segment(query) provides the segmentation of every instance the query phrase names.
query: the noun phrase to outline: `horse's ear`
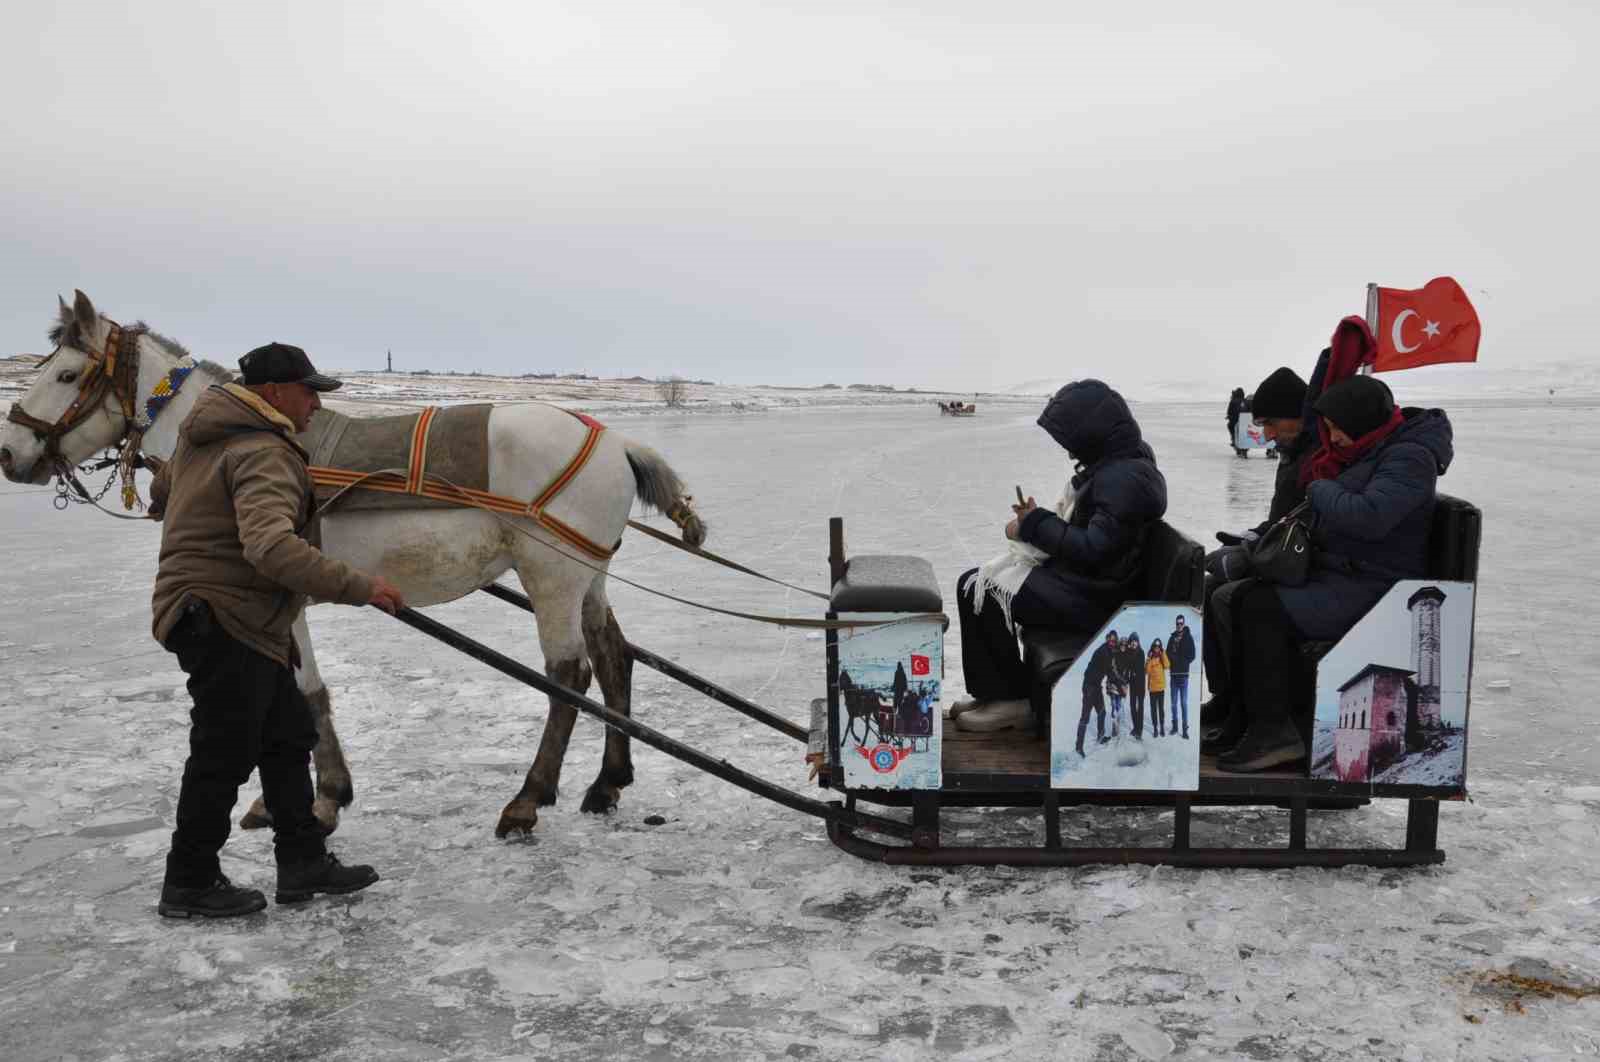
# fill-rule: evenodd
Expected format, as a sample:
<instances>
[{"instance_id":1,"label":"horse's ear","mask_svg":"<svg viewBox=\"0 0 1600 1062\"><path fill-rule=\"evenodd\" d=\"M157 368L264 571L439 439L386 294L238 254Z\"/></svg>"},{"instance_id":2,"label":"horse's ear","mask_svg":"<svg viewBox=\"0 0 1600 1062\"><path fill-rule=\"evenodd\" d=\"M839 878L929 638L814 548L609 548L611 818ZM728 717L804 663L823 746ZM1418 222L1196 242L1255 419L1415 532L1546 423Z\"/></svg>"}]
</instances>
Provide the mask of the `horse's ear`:
<instances>
[{"instance_id":1,"label":"horse's ear","mask_svg":"<svg viewBox=\"0 0 1600 1062\"><path fill-rule=\"evenodd\" d=\"M88 297L80 290L75 290L75 300L73 308L73 314L76 322L86 335L92 335L98 318L97 312Z\"/></svg>"}]
</instances>

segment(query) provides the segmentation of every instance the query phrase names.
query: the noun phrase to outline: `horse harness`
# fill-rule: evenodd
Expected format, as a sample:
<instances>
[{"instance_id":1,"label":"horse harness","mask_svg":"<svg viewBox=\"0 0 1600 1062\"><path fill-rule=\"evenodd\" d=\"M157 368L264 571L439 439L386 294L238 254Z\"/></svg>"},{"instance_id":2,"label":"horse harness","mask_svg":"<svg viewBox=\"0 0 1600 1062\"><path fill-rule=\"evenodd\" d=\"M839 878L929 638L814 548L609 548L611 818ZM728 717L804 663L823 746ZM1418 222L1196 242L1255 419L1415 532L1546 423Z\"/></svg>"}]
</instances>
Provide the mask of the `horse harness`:
<instances>
[{"instance_id":1,"label":"horse harness","mask_svg":"<svg viewBox=\"0 0 1600 1062\"><path fill-rule=\"evenodd\" d=\"M426 472L428 430L441 407L424 408L412 431L408 468L364 473L348 469L313 465L308 469L314 485L338 491L323 507L327 507L352 488L410 495L500 513L531 518L555 536L599 561L609 560L616 552L616 546L608 548L595 542L549 512L548 508L588 463L605 428L592 417L570 410L562 410L586 425L586 434L576 453L532 502L465 487Z\"/></svg>"}]
</instances>

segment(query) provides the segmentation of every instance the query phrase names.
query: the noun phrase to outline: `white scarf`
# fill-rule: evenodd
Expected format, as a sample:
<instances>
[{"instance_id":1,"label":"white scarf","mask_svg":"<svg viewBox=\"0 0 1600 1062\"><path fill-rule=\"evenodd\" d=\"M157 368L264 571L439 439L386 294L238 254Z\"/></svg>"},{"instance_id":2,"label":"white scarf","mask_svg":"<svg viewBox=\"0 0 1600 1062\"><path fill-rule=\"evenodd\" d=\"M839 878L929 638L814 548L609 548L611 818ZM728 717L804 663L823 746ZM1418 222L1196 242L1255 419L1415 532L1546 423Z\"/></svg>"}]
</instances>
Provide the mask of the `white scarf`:
<instances>
[{"instance_id":1,"label":"white scarf","mask_svg":"<svg viewBox=\"0 0 1600 1062\"><path fill-rule=\"evenodd\" d=\"M1010 539L1006 550L981 566L968 586L973 598L974 614L981 612L985 599L992 596L1000 608L1008 629L1014 630L1011 612L1013 598L1034 568L1049 558L1049 554L1025 542ZM1075 493L1069 481L1055 507L1056 515L1065 521L1070 516L1075 500Z\"/></svg>"}]
</instances>

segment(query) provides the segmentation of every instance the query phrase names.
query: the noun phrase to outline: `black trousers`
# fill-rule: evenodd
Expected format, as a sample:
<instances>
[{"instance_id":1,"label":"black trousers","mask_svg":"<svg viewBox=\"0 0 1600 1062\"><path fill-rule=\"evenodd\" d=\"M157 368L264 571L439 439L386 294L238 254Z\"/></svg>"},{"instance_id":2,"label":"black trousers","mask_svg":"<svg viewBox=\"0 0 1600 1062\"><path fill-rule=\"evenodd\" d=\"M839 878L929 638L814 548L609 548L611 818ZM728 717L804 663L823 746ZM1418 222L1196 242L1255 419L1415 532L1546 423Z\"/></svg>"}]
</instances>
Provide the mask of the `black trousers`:
<instances>
[{"instance_id":1,"label":"black trousers","mask_svg":"<svg viewBox=\"0 0 1600 1062\"><path fill-rule=\"evenodd\" d=\"M1299 640L1295 629L1272 584L1252 580L1237 593L1235 609L1237 629L1229 635L1237 650L1231 655L1235 670L1230 682L1237 698L1244 705L1250 726L1274 727L1292 717L1297 679L1300 673Z\"/></svg>"},{"instance_id":2,"label":"black trousers","mask_svg":"<svg viewBox=\"0 0 1600 1062\"><path fill-rule=\"evenodd\" d=\"M970 569L957 580L957 606L962 648L963 675L968 693L979 701L1028 699L1032 683L1023 662L1016 632L1007 626L1000 605L991 597L980 612L975 612L969 585L978 569ZM1070 628L1075 620L1050 608L1024 584L1012 598L1011 614L1014 623L1025 627L1031 624L1056 629Z\"/></svg>"},{"instance_id":3,"label":"black trousers","mask_svg":"<svg viewBox=\"0 0 1600 1062\"><path fill-rule=\"evenodd\" d=\"M1077 730L1076 749L1080 754L1084 752L1083 745L1091 711L1096 714L1097 739L1104 741L1105 735L1105 707L1103 690L1100 681L1096 681L1092 686L1083 689L1082 708Z\"/></svg>"},{"instance_id":4,"label":"black trousers","mask_svg":"<svg viewBox=\"0 0 1600 1062\"><path fill-rule=\"evenodd\" d=\"M1143 687L1129 686L1129 708L1132 722L1133 734L1136 738L1142 737L1143 729L1145 702L1145 691Z\"/></svg>"},{"instance_id":5,"label":"black trousers","mask_svg":"<svg viewBox=\"0 0 1600 1062\"><path fill-rule=\"evenodd\" d=\"M1232 650L1237 646L1235 634L1238 628L1238 605L1242 592L1259 582L1251 579L1220 583L1208 578L1204 605L1203 650L1204 667L1214 696L1221 701L1231 700L1240 692L1235 686L1233 673L1238 664Z\"/></svg>"},{"instance_id":6,"label":"black trousers","mask_svg":"<svg viewBox=\"0 0 1600 1062\"><path fill-rule=\"evenodd\" d=\"M1164 709L1165 690L1152 690L1148 693L1152 717L1153 731L1156 736L1165 736ZM1176 726L1172 729L1176 733Z\"/></svg>"},{"instance_id":7,"label":"black trousers","mask_svg":"<svg viewBox=\"0 0 1600 1062\"><path fill-rule=\"evenodd\" d=\"M312 813L313 791L308 759L317 739L312 711L288 668L236 641L204 607L186 615L167 640L187 678L192 703L189 753L184 770L166 872L167 885L203 888L219 874L218 854L229 834L238 789L258 768L266 807L273 817L275 855L279 866L315 857L324 851L324 833Z\"/></svg>"}]
</instances>

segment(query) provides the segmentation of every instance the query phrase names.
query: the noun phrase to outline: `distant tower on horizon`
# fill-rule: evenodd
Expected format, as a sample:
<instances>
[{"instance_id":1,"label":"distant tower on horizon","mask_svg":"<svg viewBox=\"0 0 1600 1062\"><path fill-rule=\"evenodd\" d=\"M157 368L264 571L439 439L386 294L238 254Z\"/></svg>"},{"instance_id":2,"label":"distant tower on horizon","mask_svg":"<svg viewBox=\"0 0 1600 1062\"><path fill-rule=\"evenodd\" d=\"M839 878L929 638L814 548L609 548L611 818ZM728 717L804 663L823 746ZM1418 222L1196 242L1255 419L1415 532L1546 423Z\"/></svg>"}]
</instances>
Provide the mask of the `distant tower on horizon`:
<instances>
[{"instance_id":1,"label":"distant tower on horizon","mask_svg":"<svg viewBox=\"0 0 1600 1062\"><path fill-rule=\"evenodd\" d=\"M386 372L391 373L393 372L392 357L392 350L386 350L387 362Z\"/></svg>"}]
</instances>

